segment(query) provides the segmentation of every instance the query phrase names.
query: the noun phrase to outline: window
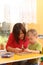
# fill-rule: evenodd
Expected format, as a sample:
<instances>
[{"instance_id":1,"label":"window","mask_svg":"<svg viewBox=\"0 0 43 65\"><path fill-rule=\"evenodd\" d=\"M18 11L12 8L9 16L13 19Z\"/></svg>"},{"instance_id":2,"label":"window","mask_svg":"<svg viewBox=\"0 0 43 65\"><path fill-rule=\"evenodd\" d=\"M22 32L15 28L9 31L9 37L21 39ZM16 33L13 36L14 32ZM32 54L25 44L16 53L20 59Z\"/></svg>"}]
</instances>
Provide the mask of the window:
<instances>
[{"instance_id":1,"label":"window","mask_svg":"<svg viewBox=\"0 0 43 65\"><path fill-rule=\"evenodd\" d=\"M10 10L11 8L10 12L11 16L11 21L18 22L30 23L34 22L32 23L36 23L36 0L15 0L14 5L13 3L13 8L11 4L11 6Z\"/></svg>"},{"instance_id":2,"label":"window","mask_svg":"<svg viewBox=\"0 0 43 65\"><path fill-rule=\"evenodd\" d=\"M16 23L17 22L31 23L34 22L32 23L36 23L36 0L0 0L0 23L2 21L3 23L3 21Z\"/></svg>"},{"instance_id":3,"label":"window","mask_svg":"<svg viewBox=\"0 0 43 65\"><path fill-rule=\"evenodd\" d=\"M12 31L12 28L13 28L14 23L20 22L23 23L24 22L24 23L36 23L36 0L0 0L0 43L6 43L6 41L7 41L8 37L6 36L6 34L9 35L10 32ZM26 27L26 30L27 30L27 24L26 25L25 27ZM3 38L3 35L4 35L4 38ZM13 23L11 24L11 23ZM1 36L2 36L2 37ZM3 40L4 39L4 40Z\"/></svg>"}]
</instances>

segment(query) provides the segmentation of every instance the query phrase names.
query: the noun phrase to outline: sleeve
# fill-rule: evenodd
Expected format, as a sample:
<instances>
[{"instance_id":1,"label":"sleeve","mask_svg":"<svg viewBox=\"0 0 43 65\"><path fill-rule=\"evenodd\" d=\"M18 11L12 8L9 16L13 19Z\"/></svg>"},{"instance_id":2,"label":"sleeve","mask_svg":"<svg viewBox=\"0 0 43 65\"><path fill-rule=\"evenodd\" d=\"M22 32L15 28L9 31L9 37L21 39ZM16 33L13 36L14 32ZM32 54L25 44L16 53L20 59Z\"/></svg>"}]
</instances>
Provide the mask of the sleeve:
<instances>
[{"instance_id":1,"label":"sleeve","mask_svg":"<svg viewBox=\"0 0 43 65\"><path fill-rule=\"evenodd\" d=\"M28 48L29 43L29 39L27 37L24 43L24 48Z\"/></svg>"},{"instance_id":2,"label":"sleeve","mask_svg":"<svg viewBox=\"0 0 43 65\"><path fill-rule=\"evenodd\" d=\"M42 51L42 46L40 43L38 45L37 43L36 50Z\"/></svg>"},{"instance_id":3,"label":"sleeve","mask_svg":"<svg viewBox=\"0 0 43 65\"><path fill-rule=\"evenodd\" d=\"M8 46L12 47L13 40L14 38L12 32L9 36L6 46L7 49Z\"/></svg>"}]
</instances>

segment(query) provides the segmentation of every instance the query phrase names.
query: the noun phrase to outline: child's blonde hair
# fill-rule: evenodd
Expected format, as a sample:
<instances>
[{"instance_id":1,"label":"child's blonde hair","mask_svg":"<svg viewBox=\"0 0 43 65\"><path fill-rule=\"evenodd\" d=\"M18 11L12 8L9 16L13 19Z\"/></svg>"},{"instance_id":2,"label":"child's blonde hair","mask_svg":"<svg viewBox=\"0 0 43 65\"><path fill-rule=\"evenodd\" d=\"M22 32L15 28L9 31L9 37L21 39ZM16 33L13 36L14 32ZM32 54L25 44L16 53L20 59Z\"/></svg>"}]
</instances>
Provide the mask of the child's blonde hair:
<instances>
[{"instance_id":1,"label":"child's blonde hair","mask_svg":"<svg viewBox=\"0 0 43 65\"><path fill-rule=\"evenodd\" d=\"M37 31L35 29L31 29L27 31L27 35L29 36L29 32L31 32L35 37L37 35Z\"/></svg>"}]
</instances>

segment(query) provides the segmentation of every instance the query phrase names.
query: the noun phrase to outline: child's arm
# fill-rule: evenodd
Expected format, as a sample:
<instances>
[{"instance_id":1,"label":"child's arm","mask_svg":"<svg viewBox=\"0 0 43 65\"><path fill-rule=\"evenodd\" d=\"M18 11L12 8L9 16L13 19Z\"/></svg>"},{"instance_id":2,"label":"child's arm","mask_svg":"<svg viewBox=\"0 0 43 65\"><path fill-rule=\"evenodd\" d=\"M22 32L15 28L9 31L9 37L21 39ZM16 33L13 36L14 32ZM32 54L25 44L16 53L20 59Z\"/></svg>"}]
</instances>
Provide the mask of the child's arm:
<instances>
[{"instance_id":1,"label":"child's arm","mask_svg":"<svg viewBox=\"0 0 43 65\"><path fill-rule=\"evenodd\" d=\"M40 51L35 50L31 50L27 48L23 50L25 51L23 52L27 52L36 53L40 53Z\"/></svg>"}]
</instances>

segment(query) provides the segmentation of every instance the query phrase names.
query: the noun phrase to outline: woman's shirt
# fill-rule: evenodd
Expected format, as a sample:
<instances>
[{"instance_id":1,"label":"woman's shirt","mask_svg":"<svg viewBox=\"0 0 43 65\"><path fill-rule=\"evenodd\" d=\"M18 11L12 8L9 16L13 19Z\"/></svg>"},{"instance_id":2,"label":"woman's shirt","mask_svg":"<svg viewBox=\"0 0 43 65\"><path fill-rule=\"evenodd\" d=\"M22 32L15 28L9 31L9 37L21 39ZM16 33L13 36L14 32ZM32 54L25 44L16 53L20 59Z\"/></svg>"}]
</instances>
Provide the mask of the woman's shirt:
<instances>
[{"instance_id":1,"label":"woman's shirt","mask_svg":"<svg viewBox=\"0 0 43 65\"><path fill-rule=\"evenodd\" d=\"M26 36L25 40L19 40L19 43L17 43L14 37L13 33L11 33L8 40L6 47L7 48L9 46L13 48L22 48L22 46L25 48L27 48L29 43L29 41L27 37Z\"/></svg>"}]
</instances>

